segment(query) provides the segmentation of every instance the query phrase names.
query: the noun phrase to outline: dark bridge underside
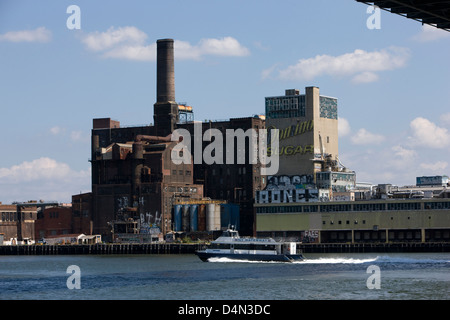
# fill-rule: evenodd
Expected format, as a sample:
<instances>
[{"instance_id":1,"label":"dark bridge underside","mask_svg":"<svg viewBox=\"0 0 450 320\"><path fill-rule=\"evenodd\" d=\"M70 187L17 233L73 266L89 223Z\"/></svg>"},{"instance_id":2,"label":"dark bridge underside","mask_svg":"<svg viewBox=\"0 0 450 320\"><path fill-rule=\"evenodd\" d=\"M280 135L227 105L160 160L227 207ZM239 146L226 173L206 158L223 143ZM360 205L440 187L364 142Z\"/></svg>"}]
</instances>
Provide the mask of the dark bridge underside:
<instances>
[{"instance_id":1,"label":"dark bridge underside","mask_svg":"<svg viewBox=\"0 0 450 320\"><path fill-rule=\"evenodd\" d=\"M355 0L358 2L364 3L368 5L374 5L382 9L420 22L423 24L427 24L450 32L450 1L446 0L411 0L371 1Z\"/></svg>"}]
</instances>

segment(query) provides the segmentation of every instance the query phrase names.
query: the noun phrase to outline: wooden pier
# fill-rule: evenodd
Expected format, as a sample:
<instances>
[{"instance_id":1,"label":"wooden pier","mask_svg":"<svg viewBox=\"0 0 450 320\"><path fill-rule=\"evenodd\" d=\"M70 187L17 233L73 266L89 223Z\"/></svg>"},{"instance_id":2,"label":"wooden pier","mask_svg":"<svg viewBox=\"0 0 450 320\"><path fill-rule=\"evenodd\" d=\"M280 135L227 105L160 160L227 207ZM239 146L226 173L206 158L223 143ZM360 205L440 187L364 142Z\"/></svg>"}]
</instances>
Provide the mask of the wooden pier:
<instances>
[{"instance_id":1,"label":"wooden pier","mask_svg":"<svg viewBox=\"0 0 450 320\"><path fill-rule=\"evenodd\" d=\"M203 248L203 244L187 244L157 243L135 244L128 243L130 244L103 244L81 245L72 244L60 245L6 245L0 246L0 255L86 255L90 254L95 255L126 254L193 254L195 251Z\"/></svg>"},{"instance_id":2,"label":"wooden pier","mask_svg":"<svg viewBox=\"0 0 450 320\"><path fill-rule=\"evenodd\" d=\"M74 244L58 245L0 245L0 255L84 255L139 254L194 254L196 250L200 250L204 248L204 244L161 243L155 243L133 244L130 243L126 244L92 244L78 245ZM383 252L387 253L434 252L450 252L450 242L430 242L426 243L412 242L403 242L399 243L356 243L352 244L344 243L313 244L297 243L297 249L304 253L372 253Z\"/></svg>"}]
</instances>

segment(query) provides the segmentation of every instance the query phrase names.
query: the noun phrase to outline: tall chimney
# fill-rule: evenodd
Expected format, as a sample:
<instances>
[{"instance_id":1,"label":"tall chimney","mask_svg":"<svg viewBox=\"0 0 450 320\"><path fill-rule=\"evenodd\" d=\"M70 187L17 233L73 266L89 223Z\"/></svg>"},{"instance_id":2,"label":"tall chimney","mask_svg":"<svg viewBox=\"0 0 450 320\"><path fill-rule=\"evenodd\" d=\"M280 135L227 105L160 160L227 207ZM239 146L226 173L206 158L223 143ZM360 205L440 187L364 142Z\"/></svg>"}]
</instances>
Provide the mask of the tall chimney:
<instances>
[{"instance_id":1,"label":"tall chimney","mask_svg":"<svg viewBox=\"0 0 450 320\"><path fill-rule=\"evenodd\" d=\"M161 39L157 41L157 102L161 103L164 102L175 102L175 91L174 68L174 39Z\"/></svg>"},{"instance_id":2,"label":"tall chimney","mask_svg":"<svg viewBox=\"0 0 450 320\"><path fill-rule=\"evenodd\" d=\"M154 106L154 134L158 136L166 136L172 133L176 129L176 125L179 121L179 116L178 105L175 100L174 60L174 43L173 39L161 39L157 41L157 100Z\"/></svg>"}]
</instances>

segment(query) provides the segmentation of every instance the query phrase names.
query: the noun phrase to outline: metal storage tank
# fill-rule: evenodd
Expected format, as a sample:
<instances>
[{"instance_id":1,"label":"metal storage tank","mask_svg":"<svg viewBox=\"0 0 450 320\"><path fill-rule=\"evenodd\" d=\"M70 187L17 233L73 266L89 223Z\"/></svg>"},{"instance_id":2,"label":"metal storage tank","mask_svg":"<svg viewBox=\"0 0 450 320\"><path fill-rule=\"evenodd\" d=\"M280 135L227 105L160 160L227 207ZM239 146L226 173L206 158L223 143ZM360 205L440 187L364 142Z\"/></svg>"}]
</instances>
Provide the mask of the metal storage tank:
<instances>
[{"instance_id":1,"label":"metal storage tank","mask_svg":"<svg viewBox=\"0 0 450 320\"><path fill-rule=\"evenodd\" d=\"M173 217L174 225L174 231L178 232L181 231L182 231L182 206L180 205L174 205L174 219Z\"/></svg>"},{"instance_id":2,"label":"metal storage tank","mask_svg":"<svg viewBox=\"0 0 450 320\"><path fill-rule=\"evenodd\" d=\"M191 232L198 231L198 205L196 204L192 204L194 205L190 205L190 230Z\"/></svg>"},{"instance_id":3,"label":"metal storage tank","mask_svg":"<svg viewBox=\"0 0 450 320\"><path fill-rule=\"evenodd\" d=\"M220 230L221 228L221 208L220 204L215 204L214 207L215 212L214 217L214 224L215 230Z\"/></svg>"},{"instance_id":4,"label":"metal storage tank","mask_svg":"<svg viewBox=\"0 0 450 320\"><path fill-rule=\"evenodd\" d=\"M231 224L234 226L236 230L240 230L240 208L238 204L230 204L231 208Z\"/></svg>"},{"instance_id":5,"label":"metal storage tank","mask_svg":"<svg viewBox=\"0 0 450 320\"><path fill-rule=\"evenodd\" d=\"M206 231L206 206L203 204L202 204L198 206L198 231Z\"/></svg>"},{"instance_id":6,"label":"metal storage tank","mask_svg":"<svg viewBox=\"0 0 450 320\"><path fill-rule=\"evenodd\" d=\"M182 208L182 231L187 232L191 231L190 230L190 214L189 205L183 205Z\"/></svg>"},{"instance_id":7,"label":"metal storage tank","mask_svg":"<svg viewBox=\"0 0 450 320\"><path fill-rule=\"evenodd\" d=\"M206 207L206 225L207 231L221 230L220 229L220 205L212 204L207 204Z\"/></svg>"},{"instance_id":8,"label":"metal storage tank","mask_svg":"<svg viewBox=\"0 0 450 320\"><path fill-rule=\"evenodd\" d=\"M224 228L232 227L236 230L239 230L240 224L239 205L229 203L231 204L222 204L221 207L221 227Z\"/></svg>"},{"instance_id":9,"label":"metal storage tank","mask_svg":"<svg viewBox=\"0 0 450 320\"><path fill-rule=\"evenodd\" d=\"M214 229L213 221L214 211L214 204L207 204L206 207L206 230L209 231L213 231Z\"/></svg>"},{"instance_id":10,"label":"metal storage tank","mask_svg":"<svg viewBox=\"0 0 450 320\"><path fill-rule=\"evenodd\" d=\"M221 209L220 219L221 223L221 228L228 228L231 224L231 208L229 204L222 204L220 205Z\"/></svg>"}]
</instances>

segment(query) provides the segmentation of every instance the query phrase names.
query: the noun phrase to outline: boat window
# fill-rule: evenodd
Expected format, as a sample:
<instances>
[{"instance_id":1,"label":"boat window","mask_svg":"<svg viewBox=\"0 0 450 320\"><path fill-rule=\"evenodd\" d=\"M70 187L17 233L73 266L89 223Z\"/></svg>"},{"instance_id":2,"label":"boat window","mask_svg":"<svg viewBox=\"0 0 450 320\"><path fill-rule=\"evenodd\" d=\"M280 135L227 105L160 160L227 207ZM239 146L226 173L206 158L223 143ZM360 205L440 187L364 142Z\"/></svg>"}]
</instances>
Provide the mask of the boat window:
<instances>
[{"instance_id":1,"label":"boat window","mask_svg":"<svg viewBox=\"0 0 450 320\"><path fill-rule=\"evenodd\" d=\"M220 243L212 243L210 246L211 249L230 249L230 244Z\"/></svg>"},{"instance_id":2,"label":"boat window","mask_svg":"<svg viewBox=\"0 0 450 320\"><path fill-rule=\"evenodd\" d=\"M277 246L273 245L260 244L248 243L238 243L240 244L235 244L234 249L245 250L275 250Z\"/></svg>"}]
</instances>

